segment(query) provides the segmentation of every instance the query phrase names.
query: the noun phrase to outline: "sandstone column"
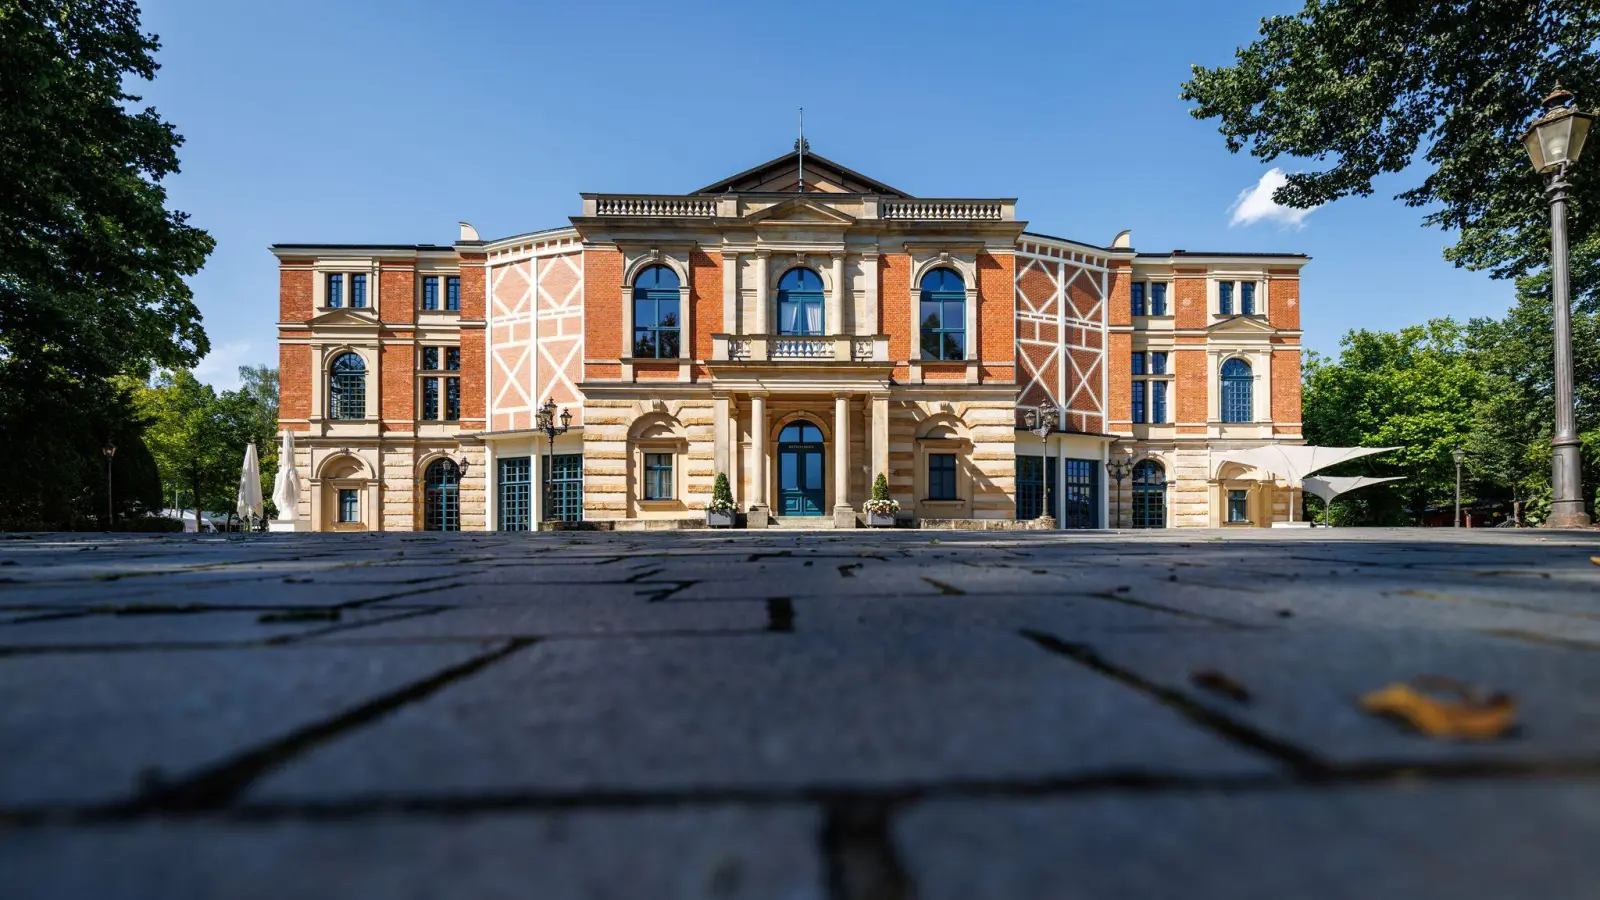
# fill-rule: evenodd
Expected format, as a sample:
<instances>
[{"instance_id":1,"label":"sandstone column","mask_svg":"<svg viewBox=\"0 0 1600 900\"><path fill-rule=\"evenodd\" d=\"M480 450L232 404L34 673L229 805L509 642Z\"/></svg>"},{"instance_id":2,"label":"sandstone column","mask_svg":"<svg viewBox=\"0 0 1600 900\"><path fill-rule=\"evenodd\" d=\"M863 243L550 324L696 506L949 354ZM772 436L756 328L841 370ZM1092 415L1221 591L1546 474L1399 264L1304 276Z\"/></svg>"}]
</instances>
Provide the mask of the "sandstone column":
<instances>
[{"instance_id":1,"label":"sandstone column","mask_svg":"<svg viewBox=\"0 0 1600 900\"><path fill-rule=\"evenodd\" d=\"M849 393L840 392L835 394L834 457L835 504L833 511L835 527L855 527L855 516L849 500L850 462Z\"/></svg>"},{"instance_id":2,"label":"sandstone column","mask_svg":"<svg viewBox=\"0 0 1600 900\"><path fill-rule=\"evenodd\" d=\"M751 443L753 459L750 482L751 490L748 506L748 527L767 527L769 514L766 481L768 468L766 444L766 395L762 393L751 393Z\"/></svg>"}]
</instances>

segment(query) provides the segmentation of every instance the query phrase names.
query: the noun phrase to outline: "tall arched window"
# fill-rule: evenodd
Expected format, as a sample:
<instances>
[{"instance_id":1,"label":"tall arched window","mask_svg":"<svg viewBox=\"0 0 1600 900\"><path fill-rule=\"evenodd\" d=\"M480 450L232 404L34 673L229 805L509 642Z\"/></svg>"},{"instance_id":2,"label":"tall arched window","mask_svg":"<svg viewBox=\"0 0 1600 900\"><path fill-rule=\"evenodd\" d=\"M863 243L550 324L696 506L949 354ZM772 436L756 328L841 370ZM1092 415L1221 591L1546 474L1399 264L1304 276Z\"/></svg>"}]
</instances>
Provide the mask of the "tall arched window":
<instances>
[{"instance_id":1,"label":"tall arched window","mask_svg":"<svg viewBox=\"0 0 1600 900\"><path fill-rule=\"evenodd\" d=\"M424 482L425 490L424 531L460 531L459 489L460 471L456 463L448 458L441 458L430 463L425 472Z\"/></svg>"},{"instance_id":2,"label":"tall arched window","mask_svg":"<svg viewBox=\"0 0 1600 900\"><path fill-rule=\"evenodd\" d=\"M936 268L925 274L920 282L921 359L926 360L961 360L965 358L965 292L963 280L957 271L946 268Z\"/></svg>"},{"instance_id":3,"label":"tall arched window","mask_svg":"<svg viewBox=\"0 0 1600 900\"><path fill-rule=\"evenodd\" d=\"M1132 474L1132 527L1142 529L1165 528L1165 499L1166 481L1164 469L1158 461L1146 459L1135 465Z\"/></svg>"},{"instance_id":4,"label":"tall arched window","mask_svg":"<svg viewBox=\"0 0 1600 900\"><path fill-rule=\"evenodd\" d=\"M780 280L778 287L778 314L779 334L792 335L825 335L823 284L819 275L810 269L794 268L785 273Z\"/></svg>"},{"instance_id":5,"label":"tall arched window","mask_svg":"<svg viewBox=\"0 0 1600 900\"><path fill-rule=\"evenodd\" d=\"M1252 395L1254 378L1250 364L1238 357L1225 361L1221 368L1221 405L1222 421L1226 423L1246 423L1254 421Z\"/></svg>"},{"instance_id":6,"label":"tall arched window","mask_svg":"<svg viewBox=\"0 0 1600 900\"><path fill-rule=\"evenodd\" d=\"M678 358L680 349L680 282L675 272L667 266L657 265L643 269L635 280L633 290L634 358Z\"/></svg>"},{"instance_id":7,"label":"tall arched window","mask_svg":"<svg viewBox=\"0 0 1600 900\"><path fill-rule=\"evenodd\" d=\"M351 352L347 352L336 357L330 368L329 395L329 417L333 419L361 420L366 417L365 397L366 367L361 355Z\"/></svg>"}]
</instances>

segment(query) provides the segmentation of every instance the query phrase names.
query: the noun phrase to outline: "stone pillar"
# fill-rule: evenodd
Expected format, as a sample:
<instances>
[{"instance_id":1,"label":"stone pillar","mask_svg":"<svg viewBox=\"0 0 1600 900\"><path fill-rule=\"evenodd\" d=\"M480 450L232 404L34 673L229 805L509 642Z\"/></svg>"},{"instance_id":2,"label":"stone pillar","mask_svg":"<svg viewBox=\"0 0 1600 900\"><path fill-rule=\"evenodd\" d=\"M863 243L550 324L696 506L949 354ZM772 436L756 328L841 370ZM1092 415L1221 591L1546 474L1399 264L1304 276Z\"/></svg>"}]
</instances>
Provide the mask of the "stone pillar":
<instances>
[{"instance_id":1,"label":"stone pillar","mask_svg":"<svg viewBox=\"0 0 1600 900\"><path fill-rule=\"evenodd\" d=\"M768 468L767 453L766 394L754 392L751 396L751 442L753 461L750 482L752 496L748 505L748 526L752 528L767 527L769 520L766 480Z\"/></svg>"},{"instance_id":2,"label":"stone pillar","mask_svg":"<svg viewBox=\"0 0 1600 900\"><path fill-rule=\"evenodd\" d=\"M714 470L713 477L718 474L728 475L732 487L732 472L729 464L730 458L731 431L730 412L730 397L725 394L714 394Z\"/></svg>"},{"instance_id":3,"label":"stone pillar","mask_svg":"<svg viewBox=\"0 0 1600 900\"><path fill-rule=\"evenodd\" d=\"M835 527L855 527L855 514L849 499L850 463L849 393L840 392L835 395L834 456L835 505L833 511Z\"/></svg>"},{"instance_id":4,"label":"stone pillar","mask_svg":"<svg viewBox=\"0 0 1600 900\"><path fill-rule=\"evenodd\" d=\"M755 278L755 298L756 304L754 333L758 335L766 335L771 333L770 322L769 267L770 250L757 250L755 254L756 261Z\"/></svg>"},{"instance_id":5,"label":"stone pillar","mask_svg":"<svg viewBox=\"0 0 1600 900\"><path fill-rule=\"evenodd\" d=\"M871 417L872 427L870 444L872 456L871 460L870 479L874 481L880 473L887 477L889 473L889 438L888 405L889 399L887 395L872 395L871 400Z\"/></svg>"},{"instance_id":6,"label":"stone pillar","mask_svg":"<svg viewBox=\"0 0 1600 900\"><path fill-rule=\"evenodd\" d=\"M828 300L827 320L825 331L836 336L846 334L844 319L845 298L846 294L844 276L845 251L832 251L831 256L831 273L833 285Z\"/></svg>"}]
</instances>

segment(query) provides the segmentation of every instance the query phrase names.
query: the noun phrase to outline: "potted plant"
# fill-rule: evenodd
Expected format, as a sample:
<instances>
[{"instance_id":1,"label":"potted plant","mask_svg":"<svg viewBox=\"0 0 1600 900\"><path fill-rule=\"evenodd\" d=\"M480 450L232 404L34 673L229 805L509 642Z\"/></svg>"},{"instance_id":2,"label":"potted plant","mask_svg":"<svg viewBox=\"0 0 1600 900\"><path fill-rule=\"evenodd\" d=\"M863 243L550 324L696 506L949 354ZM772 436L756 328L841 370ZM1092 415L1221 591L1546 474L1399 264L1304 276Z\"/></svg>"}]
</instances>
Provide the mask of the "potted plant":
<instances>
[{"instance_id":1,"label":"potted plant","mask_svg":"<svg viewBox=\"0 0 1600 900\"><path fill-rule=\"evenodd\" d=\"M715 480L712 499L707 506L707 526L714 528L728 528L734 525L736 509L732 496L728 479L725 473L719 473Z\"/></svg>"},{"instance_id":2,"label":"potted plant","mask_svg":"<svg viewBox=\"0 0 1600 900\"><path fill-rule=\"evenodd\" d=\"M875 478L872 489L872 496L864 505L869 527L892 527L899 508L898 502L890 497L885 473L879 473Z\"/></svg>"}]
</instances>

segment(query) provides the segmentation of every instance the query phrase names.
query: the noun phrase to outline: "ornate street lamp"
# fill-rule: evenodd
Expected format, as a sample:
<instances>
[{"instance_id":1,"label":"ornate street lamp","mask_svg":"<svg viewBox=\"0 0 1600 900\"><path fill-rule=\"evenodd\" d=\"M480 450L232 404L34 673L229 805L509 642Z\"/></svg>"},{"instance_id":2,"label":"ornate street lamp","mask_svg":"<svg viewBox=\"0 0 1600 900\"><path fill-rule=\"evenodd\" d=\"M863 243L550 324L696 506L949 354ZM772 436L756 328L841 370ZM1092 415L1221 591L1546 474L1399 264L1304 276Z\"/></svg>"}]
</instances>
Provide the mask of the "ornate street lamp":
<instances>
[{"instance_id":1,"label":"ornate street lamp","mask_svg":"<svg viewBox=\"0 0 1600 900\"><path fill-rule=\"evenodd\" d=\"M1133 466L1130 457L1116 457L1107 461L1105 465L1108 472L1115 480L1117 484L1116 505L1113 518L1120 520L1120 510L1121 484L1130 474ZM1118 524L1111 527L1120 527Z\"/></svg>"},{"instance_id":2,"label":"ornate street lamp","mask_svg":"<svg viewBox=\"0 0 1600 900\"><path fill-rule=\"evenodd\" d=\"M110 533L114 524L113 479L113 464L116 448L113 444L108 443L102 450L106 463L107 497L107 506L106 531Z\"/></svg>"},{"instance_id":3,"label":"ornate street lamp","mask_svg":"<svg viewBox=\"0 0 1600 900\"><path fill-rule=\"evenodd\" d=\"M553 458L554 441L556 437L567 432L570 428L571 412L563 407L559 415L560 426L556 425L557 417L557 408L552 398L547 398L546 402L536 411L536 428L544 433L548 440L548 448L547 463L545 467L545 478L543 515L550 516L553 487Z\"/></svg>"},{"instance_id":4,"label":"ornate street lamp","mask_svg":"<svg viewBox=\"0 0 1600 900\"><path fill-rule=\"evenodd\" d=\"M1060 423L1060 413L1058 407L1042 405L1030 408L1024 408L1026 420L1028 424L1028 430L1039 437L1042 443L1048 441L1048 436Z\"/></svg>"},{"instance_id":5,"label":"ornate street lamp","mask_svg":"<svg viewBox=\"0 0 1600 900\"><path fill-rule=\"evenodd\" d=\"M1566 205L1569 190L1568 171L1577 163L1595 116L1578 110L1572 94L1558 86L1544 101L1544 112L1521 137L1535 169L1544 179L1546 196L1551 209L1552 283L1555 383L1555 421L1552 470L1552 505L1546 524L1552 527L1581 527L1590 523L1583 499L1579 442L1575 434L1572 353L1566 224Z\"/></svg>"},{"instance_id":6,"label":"ornate street lamp","mask_svg":"<svg viewBox=\"0 0 1600 900\"><path fill-rule=\"evenodd\" d=\"M1454 527L1458 528L1462 527L1461 498L1461 486L1462 466L1467 455L1466 451L1462 447L1458 447L1453 450L1452 456L1456 466L1455 495L1455 512Z\"/></svg>"}]
</instances>

